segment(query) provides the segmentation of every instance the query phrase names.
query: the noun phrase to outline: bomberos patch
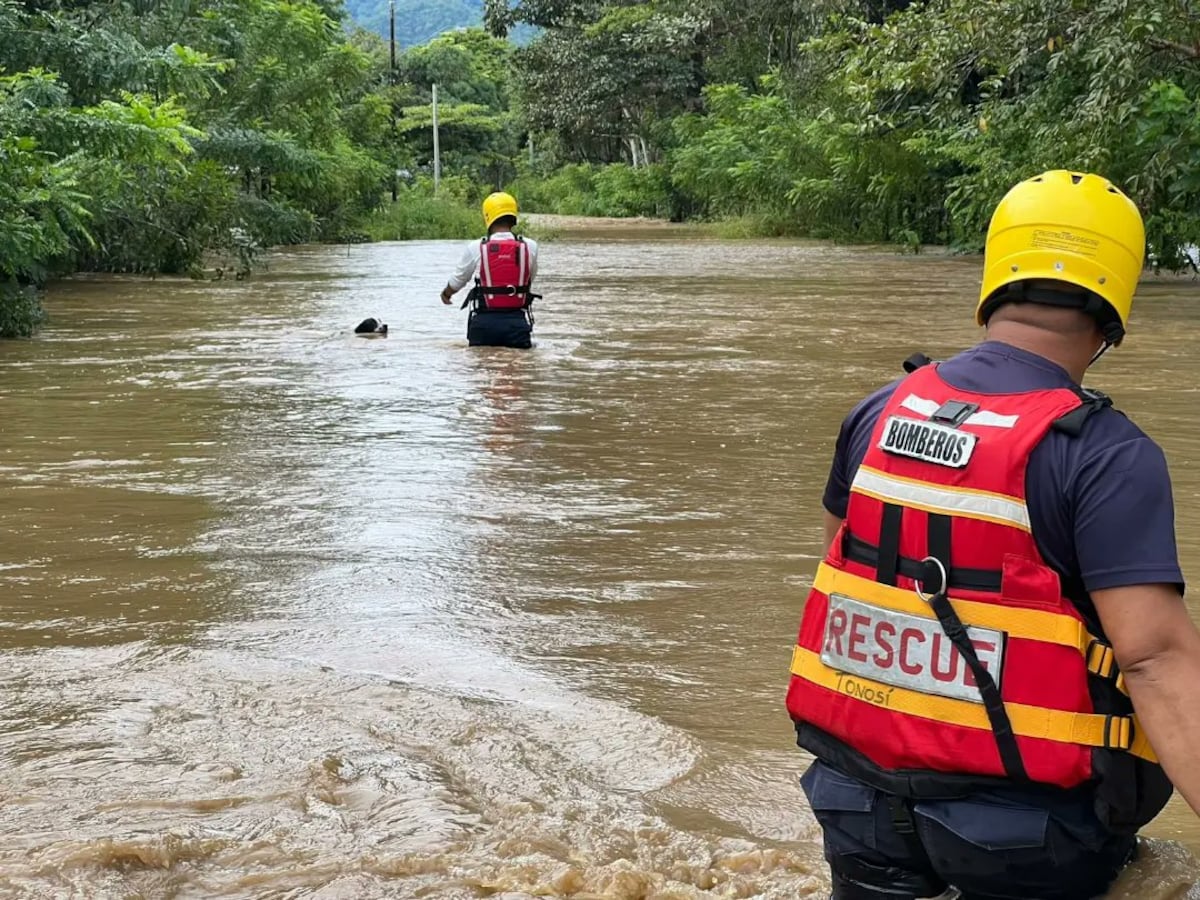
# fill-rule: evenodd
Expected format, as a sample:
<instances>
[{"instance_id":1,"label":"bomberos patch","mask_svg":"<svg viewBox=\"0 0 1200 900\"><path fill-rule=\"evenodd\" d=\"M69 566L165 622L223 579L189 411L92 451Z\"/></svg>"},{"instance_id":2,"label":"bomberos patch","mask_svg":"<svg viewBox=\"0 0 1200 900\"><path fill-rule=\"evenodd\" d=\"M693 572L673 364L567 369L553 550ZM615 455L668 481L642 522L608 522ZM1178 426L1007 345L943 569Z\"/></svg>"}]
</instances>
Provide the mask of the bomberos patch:
<instances>
[{"instance_id":1,"label":"bomberos patch","mask_svg":"<svg viewBox=\"0 0 1200 900\"><path fill-rule=\"evenodd\" d=\"M968 464L978 439L976 435L939 423L902 416L894 415L887 418L878 447L886 452L953 468L962 468Z\"/></svg>"}]
</instances>

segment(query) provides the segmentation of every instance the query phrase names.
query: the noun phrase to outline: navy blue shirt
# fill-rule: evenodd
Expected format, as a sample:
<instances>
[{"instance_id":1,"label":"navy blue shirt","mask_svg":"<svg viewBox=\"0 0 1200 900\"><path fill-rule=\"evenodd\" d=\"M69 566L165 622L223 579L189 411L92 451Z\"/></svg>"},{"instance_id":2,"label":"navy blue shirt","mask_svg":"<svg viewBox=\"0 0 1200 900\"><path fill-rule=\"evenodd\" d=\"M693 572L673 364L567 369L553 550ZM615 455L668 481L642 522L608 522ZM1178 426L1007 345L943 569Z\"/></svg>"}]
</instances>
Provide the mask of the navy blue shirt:
<instances>
[{"instance_id":1,"label":"navy blue shirt","mask_svg":"<svg viewBox=\"0 0 1200 900\"><path fill-rule=\"evenodd\" d=\"M1089 416L1079 437L1052 430L1031 454L1026 474L1026 501L1036 544L1046 562L1069 584L1081 584L1088 591L1146 583L1172 583L1183 592L1183 578L1177 557L1172 491L1165 457L1158 445L1120 412L1110 407ZM1067 372L1049 360L1004 343L989 340L940 363L938 373L953 387L980 393L1014 393L1075 386ZM875 424L899 380L868 396L851 411L841 427L823 501L825 508L840 519L846 516L851 482L868 449Z\"/></svg>"}]
</instances>

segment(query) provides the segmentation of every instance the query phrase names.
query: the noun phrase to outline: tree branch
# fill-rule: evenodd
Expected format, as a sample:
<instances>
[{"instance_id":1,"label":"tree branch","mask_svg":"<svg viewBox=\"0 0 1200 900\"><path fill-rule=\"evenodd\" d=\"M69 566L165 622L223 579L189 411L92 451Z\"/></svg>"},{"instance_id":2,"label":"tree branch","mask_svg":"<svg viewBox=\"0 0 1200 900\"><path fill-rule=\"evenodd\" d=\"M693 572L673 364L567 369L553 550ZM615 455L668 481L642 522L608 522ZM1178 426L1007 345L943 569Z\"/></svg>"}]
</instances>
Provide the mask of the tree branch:
<instances>
[{"instance_id":1,"label":"tree branch","mask_svg":"<svg viewBox=\"0 0 1200 900\"><path fill-rule=\"evenodd\" d=\"M1190 59L1195 59L1200 60L1200 44L1196 44L1188 45L1165 39L1152 37L1147 40L1149 44L1156 49L1163 50L1169 50L1173 52L1184 56Z\"/></svg>"}]
</instances>

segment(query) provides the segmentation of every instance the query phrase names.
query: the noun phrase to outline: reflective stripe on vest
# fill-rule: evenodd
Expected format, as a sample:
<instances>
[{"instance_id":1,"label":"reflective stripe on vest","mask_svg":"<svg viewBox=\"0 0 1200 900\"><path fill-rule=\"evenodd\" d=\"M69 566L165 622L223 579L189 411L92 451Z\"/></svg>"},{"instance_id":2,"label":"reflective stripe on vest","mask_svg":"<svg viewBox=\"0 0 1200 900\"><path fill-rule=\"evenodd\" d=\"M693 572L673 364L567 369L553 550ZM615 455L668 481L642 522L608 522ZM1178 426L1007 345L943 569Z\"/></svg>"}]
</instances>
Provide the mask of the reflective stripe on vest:
<instances>
[{"instance_id":1,"label":"reflective stripe on vest","mask_svg":"<svg viewBox=\"0 0 1200 900\"><path fill-rule=\"evenodd\" d=\"M928 484L917 480L886 474L863 464L857 472L851 490L884 501L936 513L963 516L1001 524L1007 524L1028 531L1030 526L1027 508L1022 499L988 492Z\"/></svg>"},{"instance_id":2,"label":"reflective stripe on vest","mask_svg":"<svg viewBox=\"0 0 1200 900\"><path fill-rule=\"evenodd\" d=\"M484 305L490 309L518 309L527 306L530 277L528 249L521 238L487 238L480 244L480 285L482 289Z\"/></svg>"},{"instance_id":3,"label":"reflective stripe on vest","mask_svg":"<svg viewBox=\"0 0 1200 900\"><path fill-rule=\"evenodd\" d=\"M847 675L822 664L820 656L797 646L792 653L791 673L833 691L904 714L990 732L991 727L983 707L976 703L904 689L856 675ZM1102 748L1129 751L1152 762L1157 760L1147 740L1134 741L1135 735L1140 734L1135 716L1126 717L1076 713L1010 703L1006 705L1017 736Z\"/></svg>"},{"instance_id":4,"label":"reflective stripe on vest","mask_svg":"<svg viewBox=\"0 0 1200 900\"><path fill-rule=\"evenodd\" d=\"M838 622L831 616L820 653L800 647L794 648L791 673L861 700L920 716L981 729L990 728L968 670L942 638L934 612L914 591L884 585L823 564L818 569L813 589L830 598L832 607L844 614ZM1114 673L1115 661L1110 647L1092 636L1078 618L1047 611L957 600L954 607L973 632L986 630L1001 640L975 642L981 656L990 660L1012 638L1058 644L1079 651L1091 673L1107 678ZM1125 750L1156 762L1147 741L1133 741L1140 732L1135 717L1073 713L1018 704L1008 705L1017 735ZM904 689L905 681L926 685L926 691ZM906 642L905 625L913 632ZM941 688L928 682L942 680ZM928 625L912 622L927 619Z\"/></svg>"},{"instance_id":5,"label":"reflective stripe on vest","mask_svg":"<svg viewBox=\"0 0 1200 900\"><path fill-rule=\"evenodd\" d=\"M931 365L918 369L901 382L882 411L868 451L853 480L845 524L819 569L802 617L786 702L793 719L843 746L882 774L920 772L935 786L939 777L1020 778L1070 789L1100 777L1092 753L1127 752L1154 762L1153 752L1132 715L1110 645L1093 634L1036 548L1025 498L1025 474L1029 455L1058 419L1081 406L1080 397L1066 389L1007 395L980 395L951 388ZM917 579L940 581L946 575L949 604L965 629L955 640L976 658L970 666L949 636L953 622L940 618L915 589L936 590ZM996 685L988 703L974 673Z\"/></svg>"},{"instance_id":6,"label":"reflective stripe on vest","mask_svg":"<svg viewBox=\"0 0 1200 900\"><path fill-rule=\"evenodd\" d=\"M1048 611L955 599L954 605L964 622L981 627L1002 631L1008 636L1060 644L1086 654L1093 640L1084 622L1075 617ZM821 563L814 581L814 590L827 596L840 595L852 597L873 606L927 619L936 624L936 617L927 603L920 599L913 590L888 586Z\"/></svg>"}]
</instances>

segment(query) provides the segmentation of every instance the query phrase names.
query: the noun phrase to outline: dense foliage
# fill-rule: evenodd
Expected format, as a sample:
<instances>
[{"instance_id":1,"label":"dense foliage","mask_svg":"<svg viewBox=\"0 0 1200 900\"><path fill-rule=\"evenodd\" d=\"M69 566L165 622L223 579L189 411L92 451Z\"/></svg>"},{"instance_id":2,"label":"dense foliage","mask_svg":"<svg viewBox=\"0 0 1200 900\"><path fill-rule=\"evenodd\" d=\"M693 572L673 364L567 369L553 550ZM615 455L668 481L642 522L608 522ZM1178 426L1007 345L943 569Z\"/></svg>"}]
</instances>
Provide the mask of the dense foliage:
<instances>
[{"instance_id":1,"label":"dense foliage","mask_svg":"<svg viewBox=\"0 0 1200 900\"><path fill-rule=\"evenodd\" d=\"M498 33L523 21L544 31L515 57L518 86L535 141L546 150L542 172L562 186L562 201L529 188L547 206L575 212L584 196L592 209L610 206L711 217L750 216L768 230L852 239L946 243L970 249L980 246L990 209L1011 183L1045 168L1076 168L1102 172L1129 191L1144 211L1155 259L1164 266L1181 265L1180 246L1200 241L1200 105L1200 13L1186 0L888 0L658 0L631 4L625 0L488 0L487 21ZM647 170L637 192L645 202L624 201L610 204L613 163ZM565 162L573 165L570 180L549 174Z\"/></svg>"},{"instance_id":2,"label":"dense foliage","mask_svg":"<svg viewBox=\"0 0 1200 900\"><path fill-rule=\"evenodd\" d=\"M461 235L475 230L475 206L486 191L508 185L527 209L582 214L737 220L742 231L979 248L991 207L1014 181L1048 167L1101 171L1126 189L1144 210L1154 264L1175 269L1190 264L1183 250L1200 240L1200 12L1177 0L485 0L483 29L454 30L399 52L393 68L387 43L375 32L351 27L339 0L0 0L0 335L29 334L41 316L37 289L49 276L72 270L246 273L259 248L284 242ZM437 84L442 190L433 197L432 88ZM425 0L429 14L454 14L454 0ZM398 3L398 23L417 6Z\"/></svg>"},{"instance_id":3,"label":"dense foliage","mask_svg":"<svg viewBox=\"0 0 1200 900\"><path fill-rule=\"evenodd\" d=\"M509 99L510 44L478 29L450 33L392 57L380 36L351 27L338 0L0 0L0 336L29 335L42 317L37 290L49 276L74 270L246 275L261 247L310 240L349 240L475 231L478 215L464 215L486 190L514 176L524 134ZM446 187L439 198L431 197L431 87L438 83Z\"/></svg>"},{"instance_id":4,"label":"dense foliage","mask_svg":"<svg viewBox=\"0 0 1200 900\"><path fill-rule=\"evenodd\" d=\"M427 162L432 158L432 85L437 85L441 161L444 171L468 178L480 185L500 185L515 174L514 160L520 153L524 129L511 104L510 75L512 47L507 43L476 29L451 32L401 54L398 75L409 91L399 127L416 161ZM480 200L480 191L474 191L469 200Z\"/></svg>"},{"instance_id":5,"label":"dense foliage","mask_svg":"<svg viewBox=\"0 0 1200 900\"><path fill-rule=\"evenodd\" d=\"M285 241L340 236L376 202L386 188L387 60L346 39L335 9L312 0L118 0L75 2L0 0L0 253L0 334L28 333L37 321L36 289L48 275L74 268L130 272L194 272L209 253L223 254L223 266L244 273L256 248Z\"/></svg>"}]
</instances>

